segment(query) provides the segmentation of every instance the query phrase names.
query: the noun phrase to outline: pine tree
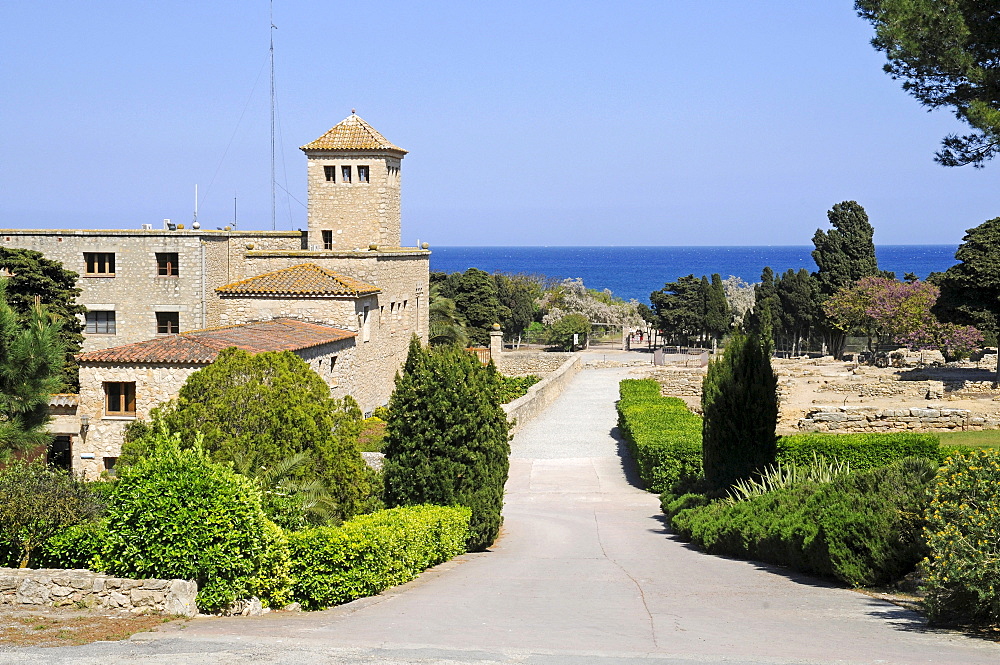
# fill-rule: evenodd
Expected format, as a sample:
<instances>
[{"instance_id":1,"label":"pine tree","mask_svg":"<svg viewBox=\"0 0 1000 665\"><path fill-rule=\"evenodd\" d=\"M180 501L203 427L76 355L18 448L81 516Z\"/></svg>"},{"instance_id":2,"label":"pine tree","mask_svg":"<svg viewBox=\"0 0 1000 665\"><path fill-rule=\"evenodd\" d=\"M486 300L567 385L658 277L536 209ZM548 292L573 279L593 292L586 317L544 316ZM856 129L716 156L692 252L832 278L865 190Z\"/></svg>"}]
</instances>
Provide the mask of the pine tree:
<instances>
[{"instance_id":1,"label":"pine tree","mask_svg":"<svg viewBox=\"0 0 1000 665\"><path fill-rule=\"evenodd\" d=\"M470 551L484 549L494 543L500 527L504 485L508 474L510 448L506 415L499 402L499 376L493 364L483 367L473 355L459 348L448 346L424 349L415 336L411 342L403 373L397 376L395 390L390 401L384 464L385 502L391 506L416 505L426 503L468 506L472 511L468 547Z\"/></svg>"},{"instance_id":2,"label":"pine tree","mask_svg":"<svg viewBox=\"0 0 1000 665\"><path fill-rule=\"evenodd\" d=\"M8 458L11 453L27 451L48 444L53 438L44 429L49 419L48 406L50 395L58 390L62 383L64 351L59 338L60 324L52 319L46 310L39 305L34 305L26 321L21 321L7 301L6 283L0 278L0 460Z\"/></svg>"},{"instance_id":3,"label":"pine tree","mask_svg":"<svg viewBox=\"0 0 1000 665\"><path fill-rule=\"evenodd\" d=\"M82 347L84 326L80 317L87 309L75 302L81 291L77 286L78 274L64 268L60 262L45 258L41 253L32 250L0 247L0 267L10 275L3 279L6 283L7 302L22 325L28 325L33 318L36 301L41 303L50 317L59 322L57 337L64 353L60 383L53 392L77 392L79 388L78 366L75 357Z\"/></svg>"},{"instance_id":4,"label":"pine tree","mask_svg":"<svg viewBox=\"0 0 1000 665\"><path fill-rule=\"evenodd\" d=\"M831 295L842 287L850 285L864 277L880 275L873 240L874 230L863 207L853 200L836 204L827 214L830 223L834 228L828 231L817 230L813 238L815 249L811 254L819 270L813 275L817 278L821 293L826 296Z\"/></svg>"},{"instance_id":5,"label":"pine tree","mask_svg":"<svg viewBox=\"0 0 1000 665\"><path fill-rule=\"evenodd\" d=\"M713 488L723 490L733 485L737 480L749 478L774 462L776 450L775 431L778 413L777 378L772 369L770 359L770 342L755 335L745 336L737 334L731 338L725 349L723 357L712 361L704 380L702 397L703 423L703 461L706 481Z\"/></svg>"}]
</instances>

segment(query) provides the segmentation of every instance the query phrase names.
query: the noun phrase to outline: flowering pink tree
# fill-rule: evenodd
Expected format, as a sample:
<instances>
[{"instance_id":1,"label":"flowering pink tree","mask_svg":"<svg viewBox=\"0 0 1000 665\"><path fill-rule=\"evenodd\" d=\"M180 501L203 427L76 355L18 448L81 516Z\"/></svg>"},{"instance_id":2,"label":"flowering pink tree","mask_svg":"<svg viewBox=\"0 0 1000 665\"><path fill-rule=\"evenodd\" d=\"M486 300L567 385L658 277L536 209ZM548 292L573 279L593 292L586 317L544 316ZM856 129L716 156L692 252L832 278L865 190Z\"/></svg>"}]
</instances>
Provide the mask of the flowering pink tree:
<instances>
[{"instance_id":1,"label":"flowering pink tree","mask_svg":"<svg viewBox=\"0 0 1000 665\"><path fill-rule=\"evenodd\" d=\"M947 360L964 357L983 340L982 334L973 327L941 322L930 312L939 295L938 287L922 281L902 282L882 277L866 277L852 285L839 290L824 303L824 310L834 326L845 332L859 329L869 336L869 349L873 338L879 343L891 341L915 350L939 349Z\"/></svg>"}]
</instances>

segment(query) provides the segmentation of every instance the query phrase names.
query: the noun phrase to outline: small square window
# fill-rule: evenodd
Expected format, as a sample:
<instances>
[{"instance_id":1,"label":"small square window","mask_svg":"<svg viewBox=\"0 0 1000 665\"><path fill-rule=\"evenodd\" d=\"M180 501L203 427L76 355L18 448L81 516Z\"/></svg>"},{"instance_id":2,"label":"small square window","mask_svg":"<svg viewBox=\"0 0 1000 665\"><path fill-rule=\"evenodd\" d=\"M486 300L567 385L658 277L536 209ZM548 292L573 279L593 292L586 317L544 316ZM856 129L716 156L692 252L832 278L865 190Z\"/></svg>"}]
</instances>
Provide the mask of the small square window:
<instances>
[{"instance_id":1,"label":"small square window","mask_svg":"<svg viewBox=\"0 0 1000 665\"><path fill-rule=\"evenodd\" d=\"M156 312L157 328L157 334L175 334L179 333L179 312Z\"/></svg>"},{"instance_id":2,"label":"small square window","mask_svg":"<svg viewBox=\"0 0 1000 665\"><path fill-rule=\"evenodd\" d=\"M110 457L106 456L103 457L104 469L110 477L116 477L116 470L115 468L119 457Z\"/></svg>"},{"instance_id":3,"label":"small square window","mask_svg":"<svg viewBox=\"0 0 1000 665\"><path fill-rule=\"evenodd\" d=\"M351 175L351 166L346 165L341 167L341 172L342 176L341 181L344 183L351 183L352 180Z\"/></svg>"},{"instance_id":4,"label":"small square window","mask_svg":"<svg viewBox=\"0 0 1000 665\"><path fill-rule=\"evenodd\" d=\"M105 411L107 415L128 416L134 416L136 411L135 402L136 397L135 382L105 382L104 387L105 395L106 399L105 404Z\"/></svg>"},{"instance_id":5,"label":"small square window","mask_svg":"<svg viewBox=\"0 0 1000 665\"><path fill-rule=\"evenodd\" d=\"M85 265L85 275L113 276L115 273L115 253L84 252Z\"/></svg>"},{"instance_id":6,"label":"small square window","mask_svg":"<svg viewBox=\"0 0 1000 665\"><path fill-rule=\"evenodd\" d=\"M369 182L369 166L365 165L360 165L357 167L358 177L358 183L365 183Z\"/></svg>"},{"instance_id":7,"label":"small square window","mask_svg":"<svg viewBox=\"0 0 1000 665\"><path fill-rule=\"evenodd\" d=\"M335 182L336 167L332 165L324 165L324 172L325 178L327 182Z\"/></svg>"},{"instance_id":8,"label":"small square window","mask_svg":"<svg viewBox=\"0 0 1000 665\"><path fill-rule=\"evenodd\" d=\"M158 276L163 277L178 277L178 253L156 253Z\"/></svg>"},{"instance_id":9,"label":"small square window","mask_svg":"<svg viewBox=\"0 0 1000 665\"><path fill-rule=\"evenodd\" d=\"M323 250L333 250L333 230L322 230Z\"/></svg>"},{"instance_id":10,"label":"small square window","mask_svg":"<svg viewBox=\"0 0 1000 665\"><path fill-rule=\"evenodd\" d=\"M88 311L85 316L85 333L90 334L116 334L116 315L115 311Z\"/></svg>"}]
</instances>

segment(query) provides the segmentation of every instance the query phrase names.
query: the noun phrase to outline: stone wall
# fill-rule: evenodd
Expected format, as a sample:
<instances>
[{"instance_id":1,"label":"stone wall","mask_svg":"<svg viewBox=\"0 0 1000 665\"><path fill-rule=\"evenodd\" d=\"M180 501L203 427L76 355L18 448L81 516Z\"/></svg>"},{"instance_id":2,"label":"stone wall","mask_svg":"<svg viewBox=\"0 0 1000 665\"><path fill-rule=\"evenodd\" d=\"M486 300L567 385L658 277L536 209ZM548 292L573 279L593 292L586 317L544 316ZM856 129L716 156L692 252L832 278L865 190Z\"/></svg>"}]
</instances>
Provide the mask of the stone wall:
<instances>
[{"instance_id":1,"label":"stone wall","mask_svg":"<svg viewBox=\"0 0 1000 665\"><path fill-rule=\"evenodd\" d=\"M582 368L583 364L581 354L559 354L564 356L564 361L559 368L549 374L539 382L529 388L526 394L510 403L503 405L504 410L510 419L515 423L511 433L515 432L549 406L561 393L565 387Z\"/></svg>"},{"instance_id":2,"label":"stone wall","mask_svg":"<svg viewBox=\"0 0 1000 665\"><path fill-rule=\"evenodd\" d=\"M804 417L797 422L798 429L805 431L825 432L830 431L841 432L920 431L983 430L1000 428L1000 414L975 416L965 409L955 409L934 405L923 408L889 408L842 406L817 406L807 411Z\"/></svg>"},{"instance_id":3,"label":"stone wall","mask_svg":"<svg viewBox=\"0 0 1000 665\"><path fill-rule=\"evenodd\" d=\"M338 249L367 249L370 244L391 247L400 247L400 156L380 152L342 151L333 152L308 151L307 158L309 249L323 249L322 229L332 230L333 248ZM369 182L358 182L358 165L367 166L369 171ZM326 177L324 166L333 166L335 178L329 182ZM348 167L351 172L351 182L343 182L342 167Z\"/></svg>"},{"instance_id":4,"label":"stone wall","mask_svg":"<svg viewBox=\"0 0 1000 665\"><path fill-rule=\"evenodd\" d=\"M215 298L214 288L230 282L211 282L211 278L224 278L241 259L248 243L259 248L292 250L302 246L302 234L298 232L252 232L137 230L0 230L0 246L35 250L81 275L78 284L82 291L78 301L92 311L115 311L116 334L86 334L83 345L84 352L150 339L157 334L156 312L178 312L180 331L206 328L208 301ZM115 271L113 275L87 275L84 253L114 253ZM177 253L177 276L158 276L156 253Z\"/></svg>"},{"instance_id":5,"label":"stone wall","mask_svg":"<svg viewBox=\"0 0 1000 665\"><path fill-rule=\"evenodd\" d=\"M707 371L707 368L680 368L662 367L651 371L648 376L655 379L661 385L661 393L666 396L685 397L701 397L702 384Z\"/></svg>"},{"instance_id":6,"label":"stone wall","mask_svg":"<svg viewBox=\"0 0 1000 665\"><path fill-rule=\"evenodd\" d=\"M149 579L141 580L116 578L86 570L0 568L0 606L15 604L52 606L78 605L82 607L96 607L142 613L156 612L171 615L195 616L197 612L196 602L197 586L194 581Z\"/></svg>"},{"instance_id":7,"label":"stone wall","mask_svg":"<svg viewBox=\"0 0 1000 665\"><path fill-rule=\"evenodd\" d=\"M506 376L519 376L534 375L543 376L559 369L569 358L578 356L578 354L566 352L522 351L506 351L500 354L493 355L493 359L499 371Z\"/></svg>"}]
</instances>

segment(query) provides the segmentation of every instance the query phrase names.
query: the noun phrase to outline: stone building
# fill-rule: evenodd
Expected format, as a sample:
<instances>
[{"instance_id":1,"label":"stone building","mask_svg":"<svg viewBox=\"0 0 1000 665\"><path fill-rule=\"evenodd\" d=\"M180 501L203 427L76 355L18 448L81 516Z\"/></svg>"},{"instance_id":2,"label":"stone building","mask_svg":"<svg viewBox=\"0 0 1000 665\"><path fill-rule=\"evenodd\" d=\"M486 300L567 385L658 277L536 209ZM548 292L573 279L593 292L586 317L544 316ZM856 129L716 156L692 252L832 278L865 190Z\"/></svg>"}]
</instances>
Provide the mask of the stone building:
<instances>
[{"instance_id":1,"label":"stone building","mask_svg":"<svg viewBox=\"0 0 1000 665\"><path fill-rule=\"evenodd\" d=\"M234 342L249 329L246 324L276 319L308 321L351 334L338 342L334 394L351 394L366 413L388 401L396 371L403 365L411 334L427 339L430 253L425 247L400 247L400 163L406 152L390 142L354 113L302 149L307 158L308 222L306 231L248 231L193 229L165 223L163 229L109 230L36 230L0 229L0 246L34 249L80 274L81 302L87 309L81 371L81 391L75 407L59 406L59 449L67 449L73 470L99 471L101 457L117 458L122 419L143 417L154 399L167 399L177 393L178 365L155 369L147 363L135 383L137 407L129 416L109 411L109 385L133 382L127 377L139 367L110 360L99 361L94 353L109 350L115 358L136 344L180 335L180 339L197 339L200 330L227 326ZM87 421L87 437L83 437L81 418ZM287 330L274 340L279 346Z\"/></svg>"}]
</instances>

